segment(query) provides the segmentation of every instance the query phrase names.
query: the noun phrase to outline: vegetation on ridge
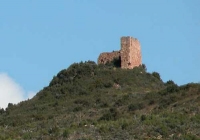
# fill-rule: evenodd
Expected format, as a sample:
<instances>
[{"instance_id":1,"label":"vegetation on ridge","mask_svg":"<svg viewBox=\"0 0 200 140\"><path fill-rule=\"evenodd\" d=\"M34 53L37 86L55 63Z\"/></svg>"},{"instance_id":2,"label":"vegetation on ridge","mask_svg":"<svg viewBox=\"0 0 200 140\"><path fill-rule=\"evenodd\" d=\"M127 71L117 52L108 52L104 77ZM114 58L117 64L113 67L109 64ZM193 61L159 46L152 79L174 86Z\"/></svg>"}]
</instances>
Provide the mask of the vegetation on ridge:
<instances>
[{"instance_id":1,"label":"vegetation on ridge","mask_svg":"<svg viewBox=\"0 0 200 140\"><path fill-rule=\"evenodd\" d=\"M16 105L9 103L7 110L0 109L0 139L70 139L78 139L82 140L91 139L167 139L178 139L195 140L200 139L200 84L193 83L181 86L176 85L172 80L165 83L161 80L158 72L148 73L145 65L132 69L121 69L117 67L117 60L114 61L105 65L98 65L92 61L76 63L72 64L69 68L61 71L53 78L49 85L39 92L33 99L22 102Z\"/></svg>"}]
</instances>

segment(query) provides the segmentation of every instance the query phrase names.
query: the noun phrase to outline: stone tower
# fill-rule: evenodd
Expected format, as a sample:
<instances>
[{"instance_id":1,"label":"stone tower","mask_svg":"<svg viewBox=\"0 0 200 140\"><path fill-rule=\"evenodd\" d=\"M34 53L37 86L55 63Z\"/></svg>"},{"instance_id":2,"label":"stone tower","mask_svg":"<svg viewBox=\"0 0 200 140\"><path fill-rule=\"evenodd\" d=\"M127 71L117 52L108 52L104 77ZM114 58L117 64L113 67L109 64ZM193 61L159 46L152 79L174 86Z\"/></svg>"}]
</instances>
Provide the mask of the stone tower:
<instances>
[{"instance_id":1,"label":"stone tower","mask_svg":"<svg viewBox=\"0 0 200 140\"><path fill-rule=\"evenodd\" d=\"M111 52L101 53L98 59L98 64L106 64L106 63L111 61L115 58L118 58L121 62L121 68L126 69L131 69L138 66L142 64L142 60L141 53L140 45L139 41L135 38L131 37L127 36L129 37L121 37L121 50L119 51L115 51Z\"/></svg>"},{"instance_id":2,"label":"stone tower","mask_svg":"<svg viewBox=\"0 0 200 140\"><path fill-rule=\"evenodd\" d=\"M120 52L121 56L121 68L127 68L131 69L142 64L141 55L140 44L138 40L132 37L122 37L121 40L121 48Z\"/></svg>"}]
</instances>

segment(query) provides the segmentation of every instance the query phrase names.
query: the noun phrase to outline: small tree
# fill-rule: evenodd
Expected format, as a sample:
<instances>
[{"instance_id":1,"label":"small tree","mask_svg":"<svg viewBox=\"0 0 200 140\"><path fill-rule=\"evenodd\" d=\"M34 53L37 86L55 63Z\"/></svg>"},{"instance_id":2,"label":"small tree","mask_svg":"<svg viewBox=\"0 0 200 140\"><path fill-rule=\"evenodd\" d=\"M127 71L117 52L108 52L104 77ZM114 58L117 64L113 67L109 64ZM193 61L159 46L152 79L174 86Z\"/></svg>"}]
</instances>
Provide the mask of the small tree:
<instances>
[{"instance_id":1,"label":"small tree","mask_svg":"<svg viewBox=\"0 0 200 140\"><path fill-rule=\"evenodd\" d=\"M169 80L165 83L166 86L177 85L173 82L175 81Z\"/></svg>"},{"instance_id":2,"label":"small tree","mask_svg":"<svg viewBox=\"0 0 200 140\"><path fill-rule=\"evenodd\" d=\"M2 108L0 108L0 114L3 114L4 113L4 109Z\"/></svg>"},{"instance_id":3,"label":"small tree","mask_svg":"<svg viewBox=\"0 0 200 140\"><path fill-rule=\"evenodd\" d=\"M144 64L142 64L142 67L146 73L147 70L146 65Z\"/></svg>"},{"instance_id":4,"label":"small tree","mask_svg":"<svg viewBox=\"0 0 200 140\"><path fill-rule=\"evenodd\" d=\"M9 109L13 107L15 105L12 103L8 103L8 107L6 108L10 108Z\"/></svg>"},{"instance_id":5,"label":"small tree","mask_svg":"<svg viewBox=\"0 0 200 140\"><path fill-rule=\"evenodd\" d=\"M158 79L161 80L160 75L159 73L155 72L153 72L152 75Z\"/></svg>"}]
</instances>

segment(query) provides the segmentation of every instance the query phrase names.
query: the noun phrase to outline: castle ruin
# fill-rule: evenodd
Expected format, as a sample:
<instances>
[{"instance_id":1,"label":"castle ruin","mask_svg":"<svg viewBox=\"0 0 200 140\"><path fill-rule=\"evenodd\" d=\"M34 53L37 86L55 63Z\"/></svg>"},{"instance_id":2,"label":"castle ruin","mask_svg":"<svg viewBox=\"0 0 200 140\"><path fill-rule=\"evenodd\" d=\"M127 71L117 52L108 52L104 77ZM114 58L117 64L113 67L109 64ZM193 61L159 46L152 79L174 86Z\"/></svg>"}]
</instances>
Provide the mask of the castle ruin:
<instances>
[{"instance_id":1,"label":"castle ruin","mask_svg":"<svg viewBox=\"0 0 200 140\"><path fill-rule=\"evenodd\" d=\"M129 36L127 37L121 37L121 50L117 51L101 53L98 59L98 64L106 64L107 62L111 62L112 60L116 58L116 59L120 60L121 66L121 68L126 69L131 69L138 66L142 65L142 61L140 45L139 41L135 38Z\"/></svg>"}]
</instances>

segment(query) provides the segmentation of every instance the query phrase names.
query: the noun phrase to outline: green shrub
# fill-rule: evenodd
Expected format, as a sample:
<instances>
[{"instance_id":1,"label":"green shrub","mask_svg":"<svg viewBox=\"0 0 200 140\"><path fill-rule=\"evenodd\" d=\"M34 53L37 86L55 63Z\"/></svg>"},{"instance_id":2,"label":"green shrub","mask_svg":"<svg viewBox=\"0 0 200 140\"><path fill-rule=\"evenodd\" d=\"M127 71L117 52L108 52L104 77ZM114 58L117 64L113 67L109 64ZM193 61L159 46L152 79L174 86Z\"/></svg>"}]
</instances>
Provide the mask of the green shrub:
<instances>
[{"instance_id":1,"label":"green shrub","mask_svg":"<svg viewBox=\"0 0 200 140\"><path fill-rule=\"evenodd\" d=\"M119 114L116 108L111 108L108 112L102 115L102 118L101 116L99 120L106 120L107 121L112 120L116 120L119 116Z\"/></svg>"},{"instance_id":2,"label":"green shrub","mask_svg":"<svg viewBox=\"0 0 200 140\"><path fill-rule=\"evenodd\" d=\"M58 136L59 135L59 131L60 131L58 127L59 126L52 126L54 127L50 127L48 131L49 133L50 134L54 134L52 135Z\"/></svg>"},{"instance_id":3,"label":"green shrub","mask_svg":"<svg viewBox=\"0 0 200 140\"><path fill-rule=\"evenodd\" d=\"M155 72L153 72L152 75L159 80L161 80L160 75L159 73Z\"/></svg>"},{"instance_id":4,"label":"green shrub","mask_svg":"<svg viewBox=\"0 0 200 140\"><path fill-rule=\"evenodd\" d=\"M145 121L147 119L146 115L142 115L140 119L141 121Z\"/></svg>"},{"instance_id":5,"label":"green shrub","mask_svg":"<svg viewBox=\"0 0 200 140\"><path fill-rule=\"evenodd\" d=\"M76 104L79 104L83 106L89 106L91 104L89 102L83 99L77 99L73 102Z\"/></svg>"},{"instance_id":6,"label":"green shrub","mask_svg":"<svg viewBox=\"0 0 200 140\"><path fill-rule=\"evenodd\" d=\"M68 138L70 134L69 130L67 129L66 128L63 132L62 136L65 138Z\"/></svg>"},{"instance_id":7,"label":"green shrub","mask_svg":"<svg viewBox=\"0 0 200 140\"><path fill-rule=\"evenodd\" d=\"M75 107L73 110L73 112L83 111L82 110L84 109L82 107L78 106L79 107Z\"/></svg>"},{"instance_id":8,"label":"green shrub","mask_svg":"<svg viewBox=\"0 0 200 140\"><path fill-rule=\"evenodd\" d=\"M199 138L196 136L191 134L187 134L183 136L183 139L186 140L200 140L200 138Z\"/></svg>"},{"instance_id":9,"label":"green shrub","mask_svg":"<svg viewBox=\"0 0 200 140\"><path fill-rule=\"evenodd\" d=\"M144 104L142 103L138 103L136 104L131 104L128 106L128 110L131 111L140 110L144 108Z\"/></svg>"}]
</instances>

